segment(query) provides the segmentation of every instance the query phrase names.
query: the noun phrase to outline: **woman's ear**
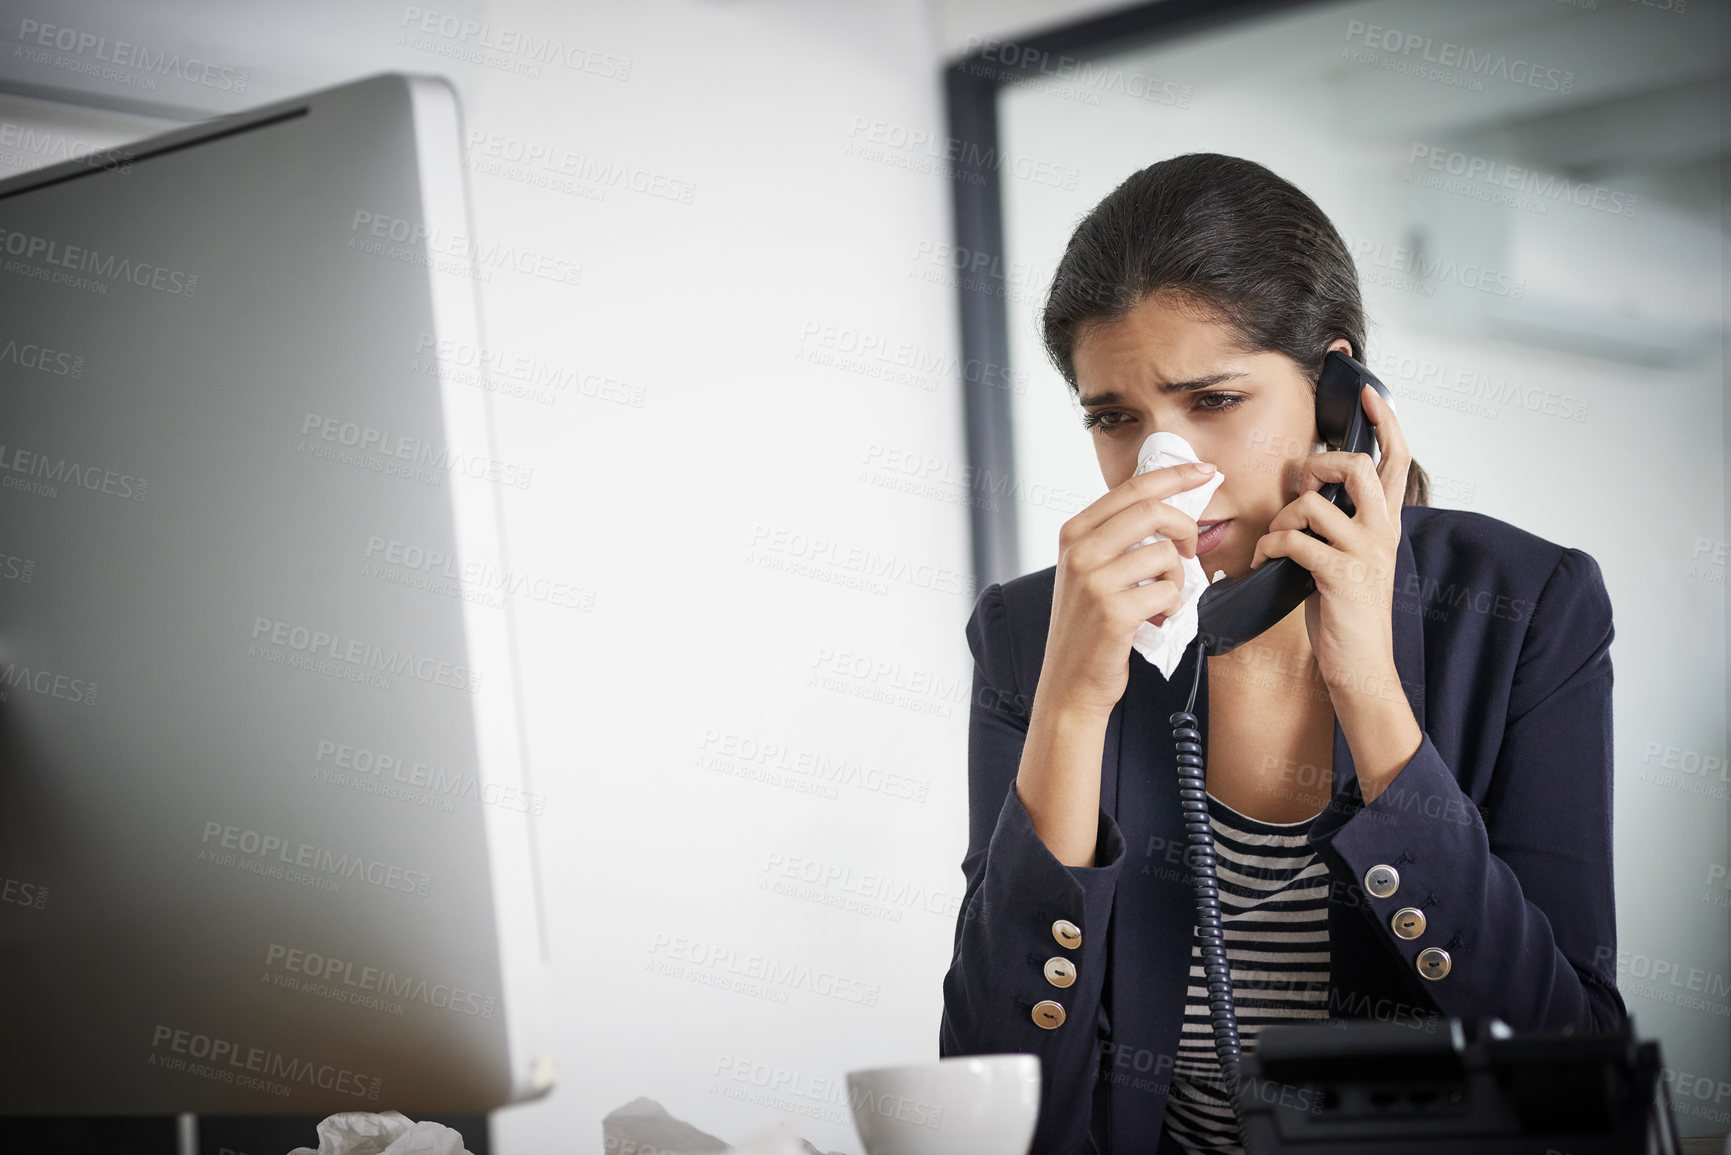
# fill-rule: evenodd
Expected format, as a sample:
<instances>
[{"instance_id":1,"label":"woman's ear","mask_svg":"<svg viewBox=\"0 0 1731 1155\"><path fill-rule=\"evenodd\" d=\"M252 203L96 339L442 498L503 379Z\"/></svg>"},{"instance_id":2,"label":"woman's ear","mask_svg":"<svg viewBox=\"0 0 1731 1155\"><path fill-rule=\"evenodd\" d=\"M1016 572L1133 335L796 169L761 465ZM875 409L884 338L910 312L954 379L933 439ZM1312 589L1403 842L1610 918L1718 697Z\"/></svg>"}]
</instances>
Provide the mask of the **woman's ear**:
<instances>
[{"instance_id":1,"label":"woman's ear","mask_svg":"<svg viewBox=\"0 0 1731 1155\"><path fill-rule=\"evenodd\" d=\"M1335 338L1329 345L1325 353L1336 351L1342 352L1348 356L1353 356L1353 349L1350 341L1344 338Z\"/></svg>"}]
</instances>

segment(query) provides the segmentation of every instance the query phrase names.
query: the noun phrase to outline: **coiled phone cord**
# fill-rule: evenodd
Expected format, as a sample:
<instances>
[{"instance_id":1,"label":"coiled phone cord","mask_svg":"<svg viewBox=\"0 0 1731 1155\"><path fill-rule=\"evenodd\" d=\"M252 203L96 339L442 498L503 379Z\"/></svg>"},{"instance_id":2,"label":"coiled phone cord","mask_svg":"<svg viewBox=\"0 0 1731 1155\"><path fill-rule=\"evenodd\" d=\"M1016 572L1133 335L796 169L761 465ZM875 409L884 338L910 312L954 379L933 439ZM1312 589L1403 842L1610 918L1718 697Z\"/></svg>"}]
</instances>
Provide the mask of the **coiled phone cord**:
<instances>
[{"instance_id":1,"label":"coiled phone cord","mask_svg":"<svg viewBox=\"0 0 1731 1155\"><path fill-rule=\"evenodd\" d=\"M1224 1080L1228 1102L1238 1123L1240 1143L1244 1144L1243 1121L1237 1117L1235 1099L1241 1054L1219 898L1215 845L1207 804L1203 739L1193 710L1206 653L1204 640L1198 637L1196 669L1185 709L1169 716L1175 745L1181 811L1187 842L1187 857L1192 875L1197 924L1215 1047Z\"/></svg>"}]
</instances>

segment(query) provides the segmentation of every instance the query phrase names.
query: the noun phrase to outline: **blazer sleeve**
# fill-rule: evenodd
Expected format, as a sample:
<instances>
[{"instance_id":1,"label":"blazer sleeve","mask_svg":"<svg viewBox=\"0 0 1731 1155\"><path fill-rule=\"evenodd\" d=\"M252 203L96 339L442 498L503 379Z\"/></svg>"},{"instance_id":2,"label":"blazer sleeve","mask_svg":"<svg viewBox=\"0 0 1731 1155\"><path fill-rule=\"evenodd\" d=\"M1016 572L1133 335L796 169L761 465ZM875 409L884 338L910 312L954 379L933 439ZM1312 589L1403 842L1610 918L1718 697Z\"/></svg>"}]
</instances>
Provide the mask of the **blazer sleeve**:
<instances>
[{"instance_id":1,"label":"blazer sleeve","mask_svg":"<svg viewBox=\"0 0 1731 1155\"><path fill-rule=\"evenodd\" d=\"M1614 1031L1628 1014L1615 982L1616 938L1612 860L1612 618L1610 601L1596 560L1580 550L1567 549L1538 595L1513 673L1508 714L1483 814L1463 790L1427 735L1385 791L1341 821L1326 812L1310 839L1362 885L1370 868L1389 864L1399 873L1396 889L1382 898L1365 886L1366 907L1386 943L1444 1014L1470 1019L1498 1016L1516 1030ZM1412 940L1396 936L1390 921L1397 910L1414 906L1424 914L1424 929ZM1420 953L1435 946L1450 956L1446 973L1432 980L1417 965Z\"/></svg>"},{"instance_id":2,"label":"blazer sleeve","mask_svg":"<svg viewBox=\"0 0 1731 1155\"><path fill-rule=\"evenodd\" d=\"M1064 1155L1096 1149L1090 1135L1101 1040L1110 1030L1101 999L1108 958L1108 931L1116 883L1125 859L1125 842L1115 820L1101 811L1095 866L1073 868L1060 863L1044 845L1014 789L1032 702L1015 682L1002 589L995 583L981 593L965 631L975 659L969 727L969 845L962 863L966 889L956 928L952 961L943 983L940 1056L1025 1052L1041 1058L1043 1095L1032 1151L1040 1155ZM1065 988L1052 984L1044 970L1051 959L1066 959L1075 969L1075 981ZM1049 1002L1064 1008L1062 1023L1044 1027L1034 1018L1037 1005ZM1066 947L1060 940L1061 920L1080 932L1080 941Z\"/></svg>"}]
</instances>

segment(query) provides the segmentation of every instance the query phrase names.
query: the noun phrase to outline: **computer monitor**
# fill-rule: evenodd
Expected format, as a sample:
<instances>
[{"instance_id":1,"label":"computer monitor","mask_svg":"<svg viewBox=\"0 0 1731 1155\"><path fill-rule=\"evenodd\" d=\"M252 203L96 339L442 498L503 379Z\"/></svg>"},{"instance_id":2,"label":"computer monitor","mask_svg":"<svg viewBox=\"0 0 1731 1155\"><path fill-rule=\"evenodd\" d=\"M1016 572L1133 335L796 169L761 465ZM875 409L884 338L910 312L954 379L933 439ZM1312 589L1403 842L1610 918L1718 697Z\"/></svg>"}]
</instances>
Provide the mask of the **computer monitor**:
<instances>
[{"instance_id":1,"label":"computer monitor","mask_svg":"<svg viewBox=\"0 0 1731 1155\"><path fill-rule=\"evenodd\" d=\"M546 804L526 768L511 637L516 575L500 545L500 500L534 475L493 443L487 385L472 363L480 338L456 93L438 78L382 75L0 181L0 992L0 1114L321 1114L339 1111L480 1112L545 1092L554 1074L545 1036L545 959L534 860L536 816Z\"/></svg>"}]
</instances>

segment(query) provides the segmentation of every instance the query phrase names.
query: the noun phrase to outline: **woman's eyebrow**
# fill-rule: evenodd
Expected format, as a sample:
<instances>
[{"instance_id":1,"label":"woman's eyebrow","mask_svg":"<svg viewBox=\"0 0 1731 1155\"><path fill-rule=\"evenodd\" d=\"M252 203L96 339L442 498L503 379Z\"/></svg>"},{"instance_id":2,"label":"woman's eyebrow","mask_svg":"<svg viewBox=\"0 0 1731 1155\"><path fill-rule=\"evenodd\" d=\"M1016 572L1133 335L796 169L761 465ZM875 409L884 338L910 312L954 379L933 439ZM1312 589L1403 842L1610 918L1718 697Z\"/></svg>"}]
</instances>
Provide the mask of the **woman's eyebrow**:
<instances>
[{"instance_id":1,"label":"woman's eyebrow","mask_svg":"<svg viewBox=\"0 0 1731 1155\"><path fill-rule=\"evenodd\" d=\"M1227 371L1185 381L1163 383L1158 388L1162 394L1203 390L1228 381L1248 376L1244 371ZM1081 398L1080 403L1083 407L1125 403L1124 394L1114 391L1108 391Z\"/></svg>"}]
</instances>

